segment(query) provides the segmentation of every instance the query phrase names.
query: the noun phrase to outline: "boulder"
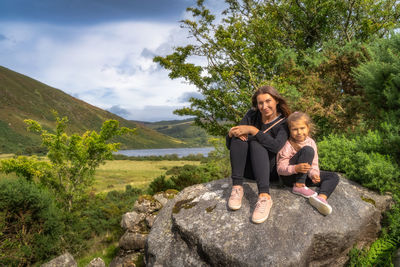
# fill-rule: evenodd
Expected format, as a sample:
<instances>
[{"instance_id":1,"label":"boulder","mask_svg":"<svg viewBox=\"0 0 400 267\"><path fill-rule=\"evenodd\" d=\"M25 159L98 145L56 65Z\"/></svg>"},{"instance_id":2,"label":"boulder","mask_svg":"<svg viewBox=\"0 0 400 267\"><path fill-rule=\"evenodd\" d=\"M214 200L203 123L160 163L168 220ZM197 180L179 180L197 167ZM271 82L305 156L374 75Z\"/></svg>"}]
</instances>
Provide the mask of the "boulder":
<instances>
[{"instance_id":1,"label":"boulder","mask_svg":"<svg viewBox=\"0 0 400 267\"><path fill-rule=\"evenodd\" d=\"M392 200L389 195L379 195L334 173L327 173L327 175L338 175L340 180L336 189L328 200L334 210L329 216L323 216L309 204L308 200L290 192L291 187L282 188L272 184L270 192L274 202L268 221L261 224L253 224L250 219L257 200L257 185L249 181L244 184L244 196L242 208L236 211L230 211L227 207L227 202L231 189L231 179L224 179L185 188L159 212L147 240L145 254L147 266L297 266L342 266L346 263L348 251L355 245L361 246L372 242L376 237L380 229L381 213L390 207Z\"/></svg>"},{"instance_id":2,"label":"boulder","mask_svg":"<svg viewBox=\"0 0 400 267\"><path fill-rule=\"evenodd\" d=\"M145 266L143 262L143 252L128 252L120 251L119 255L112 260L109 266L110 267L135 267L136 265L141 266Z\"/></svg>"},{"instance_id":3,"label":"boulder","mask_svg":"<svg viewBox=\"0 0 400 267\"><path fill-rule=\"evenodd\" d=\"M145 215L134 211L126 213L122 216L121 223L121 227L125 230L133 229L136 225L138 225L141 221L145 219Z\"/></svg>"},{"instance_id":4,"label":"boulder","mask_svg":"<svg viewBox=\"0 0 400 267\"><path fill-rule=\"evenodd\" d=\"M144 248L147 236L147 234L142 234L140 233L127 231L120 239L119 242L119 247L125 250L139 250Z\"/></svg>"},{"instance_id":5,"label":"boulder","mask_svg":"<svg viewBox=\"0 0 400 267\"><path fill-rule=\"evenodd\" d=\"M59 266L66 267L76 267L78 266L77 263L73 257L70 253L67 252L62 255L40 266L45 267L61 267Z\"/></svg>"},{"instance_id":6,"label":"boulder","mask_svg":"<svg viewBox=\"0 0 400 267\"><path fill-rule=\"evenodd\" d=\"M105 263L102 259L98 257L99 258L95 258L91 261L90 262L86 267L106 267Z\"/></svg>"},{"instance_id":7,"label":"boulder","mask_svg":"<svg viewBox=\"0 0 400 267\"><path fill-rule=\"evenodd\" d=\"M162 207L161 203L152 196L148 195L141 195L136 201L134 205L133 210L139 213L152 213L162 208Z\"/></svg>"}]
</instances>

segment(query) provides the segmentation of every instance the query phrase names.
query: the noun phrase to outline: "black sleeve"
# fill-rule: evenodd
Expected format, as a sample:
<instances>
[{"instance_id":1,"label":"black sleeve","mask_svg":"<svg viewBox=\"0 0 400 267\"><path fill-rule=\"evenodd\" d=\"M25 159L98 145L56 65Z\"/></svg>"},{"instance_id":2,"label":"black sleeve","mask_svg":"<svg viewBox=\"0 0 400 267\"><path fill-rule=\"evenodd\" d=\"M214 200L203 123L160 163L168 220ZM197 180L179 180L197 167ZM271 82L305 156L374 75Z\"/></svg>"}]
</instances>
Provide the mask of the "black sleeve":
<instances>
[{"instance_id":1,"label":"black sleeve","mask_svg":"<svg viewBox=\"0 0 400 267\"><path fill-rule=\"evenodd\" d=\"M253 116L255 116L255 113L257 113L253 110L249 110L242 119L239 124L240 125L252 125L251 121ZM226 146L229 150L230 149L230 145L232 137L231 139L229 136L229 134L227 134L226 137Z\"/></svg>"},{"instance_id":2,"label":"black sleeve","mask_svg":"<svg viewBox=\"0 0 400 267\"><path fill-rule=\"evenodd\" d=\"M288 130L286 123L282 123L282 124L278 126L276 135L273 137L270 132L264 133L260 130L255 136L259 143L265 147L269 151L274 153L278 153L279 151L284 145L288 139L289 135Z\"/></svg>"}]
</instances>

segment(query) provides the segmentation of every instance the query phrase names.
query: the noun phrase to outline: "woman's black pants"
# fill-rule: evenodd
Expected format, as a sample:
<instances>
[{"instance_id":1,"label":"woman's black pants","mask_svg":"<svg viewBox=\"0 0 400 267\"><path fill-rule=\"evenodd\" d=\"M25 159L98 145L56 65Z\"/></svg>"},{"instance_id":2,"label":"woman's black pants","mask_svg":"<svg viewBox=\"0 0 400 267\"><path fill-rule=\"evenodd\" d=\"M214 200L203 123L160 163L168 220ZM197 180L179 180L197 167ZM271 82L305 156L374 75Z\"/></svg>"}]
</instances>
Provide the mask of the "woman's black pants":
<instances>
[{"instance_id":1,"label":"woman's black pants","mask_svg":"<svg viewBox=\"0 0 400 267\"><path fill-rule=\"evenodd\" d=\"M318 184L314 184L311 179L307 175L307 173L299 173L288 176L280 176L284 184L288 186L293 186L294 183L303 183L309 186L320 186L319 194L323 194L329 197L336 187L339 181L339 178L337 174L328 172L320 172L320 181ZM289 161L289 165L296 165L300 163L307 163L311 165L314 157L315 156L315 152L313 148L309 146L305 146L299 150Z\"/></svg>"},{"instance_id":2,"label":"woman's black pants","mask_svg":"<svg viewBox=\"0 0 400 267\"><path fill-rule=\"evenodd\" d=\"M233 136L230 146L230 157L232 172L232 177L233 185L242 185L245 178L256 180L259 193L269 193L269 186L271 174L276 174L276 154L270 152L253 137L249 137L249 141L243 141Z\"/></svg>"}]
</instances>

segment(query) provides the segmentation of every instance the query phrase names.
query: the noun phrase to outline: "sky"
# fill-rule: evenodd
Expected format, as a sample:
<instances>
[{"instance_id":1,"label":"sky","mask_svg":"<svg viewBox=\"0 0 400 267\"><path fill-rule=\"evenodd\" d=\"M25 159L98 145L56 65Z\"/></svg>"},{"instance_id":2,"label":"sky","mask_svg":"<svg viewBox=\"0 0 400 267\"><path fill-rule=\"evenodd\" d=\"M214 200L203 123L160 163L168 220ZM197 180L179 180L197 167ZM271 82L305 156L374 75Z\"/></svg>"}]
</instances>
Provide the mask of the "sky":
<instances>
[{"instance_id":1,"label":"sky","mask_svg":"<svg viewBox=\"0 0 400 267\"><path fill-rule=\"evenodd\" d=\"M185 29L181 29L179 21L190 16L185 11L187 7L195 5L196 0L0 0L0 65L35 79L91 104L131 120L152 121L179 119L184 118L173 114L173 110L189 105L188 101L189 97L201 97L196 88L180 79L171 80L168 76L168 71L152 61L155 55L165 56L173 52L173 47L184 45L191 41ZM216 10L222 9L223 1L210 1L209 8Z\"/></svg>"}]
</instances>

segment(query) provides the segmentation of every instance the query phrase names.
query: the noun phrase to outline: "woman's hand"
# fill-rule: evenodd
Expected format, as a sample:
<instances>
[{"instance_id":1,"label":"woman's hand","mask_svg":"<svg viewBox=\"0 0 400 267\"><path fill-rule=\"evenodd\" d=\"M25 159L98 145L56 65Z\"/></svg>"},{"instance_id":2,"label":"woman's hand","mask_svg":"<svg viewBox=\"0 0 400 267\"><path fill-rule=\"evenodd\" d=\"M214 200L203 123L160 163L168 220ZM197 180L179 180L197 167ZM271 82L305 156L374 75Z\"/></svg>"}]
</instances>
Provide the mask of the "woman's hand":
<instances>
[{"instance_id":1,"label":"woman's hand","mask_svg":"<svg viewBox=\"0 0 400 267\"><path fill-rule=\"evenodd\" d=\"M307 173L310 169L311 168L310 164L306 163L301 163L296 165L295 164L295 169L296 173Z\"/></svg>"},{"instance_id":2,"label":"woman's hand","mask_svg":"<svg viewBox=\"0 0 400 267\"><path fill-rule=\"evenodd\" d=\"M248 125L241 125L233 127L232 127L228 133L229 137L233 137L234 136L243 140L245 136L245 140L247 140L247 136L250 134L252 135L256 135L257 134L259 130L256 127Z\"/></svg>"},{"instance_id":3,"label":"woman's hand","mask_svg":"<svg viewBox=\"0 0 400 267\"><path fill-rule=\"evenodd\" d=\"M315 184L319 183L320 181L320 176L316 174L314 174L311 178L312 182Z\"/></svg>"}]
</instances>

